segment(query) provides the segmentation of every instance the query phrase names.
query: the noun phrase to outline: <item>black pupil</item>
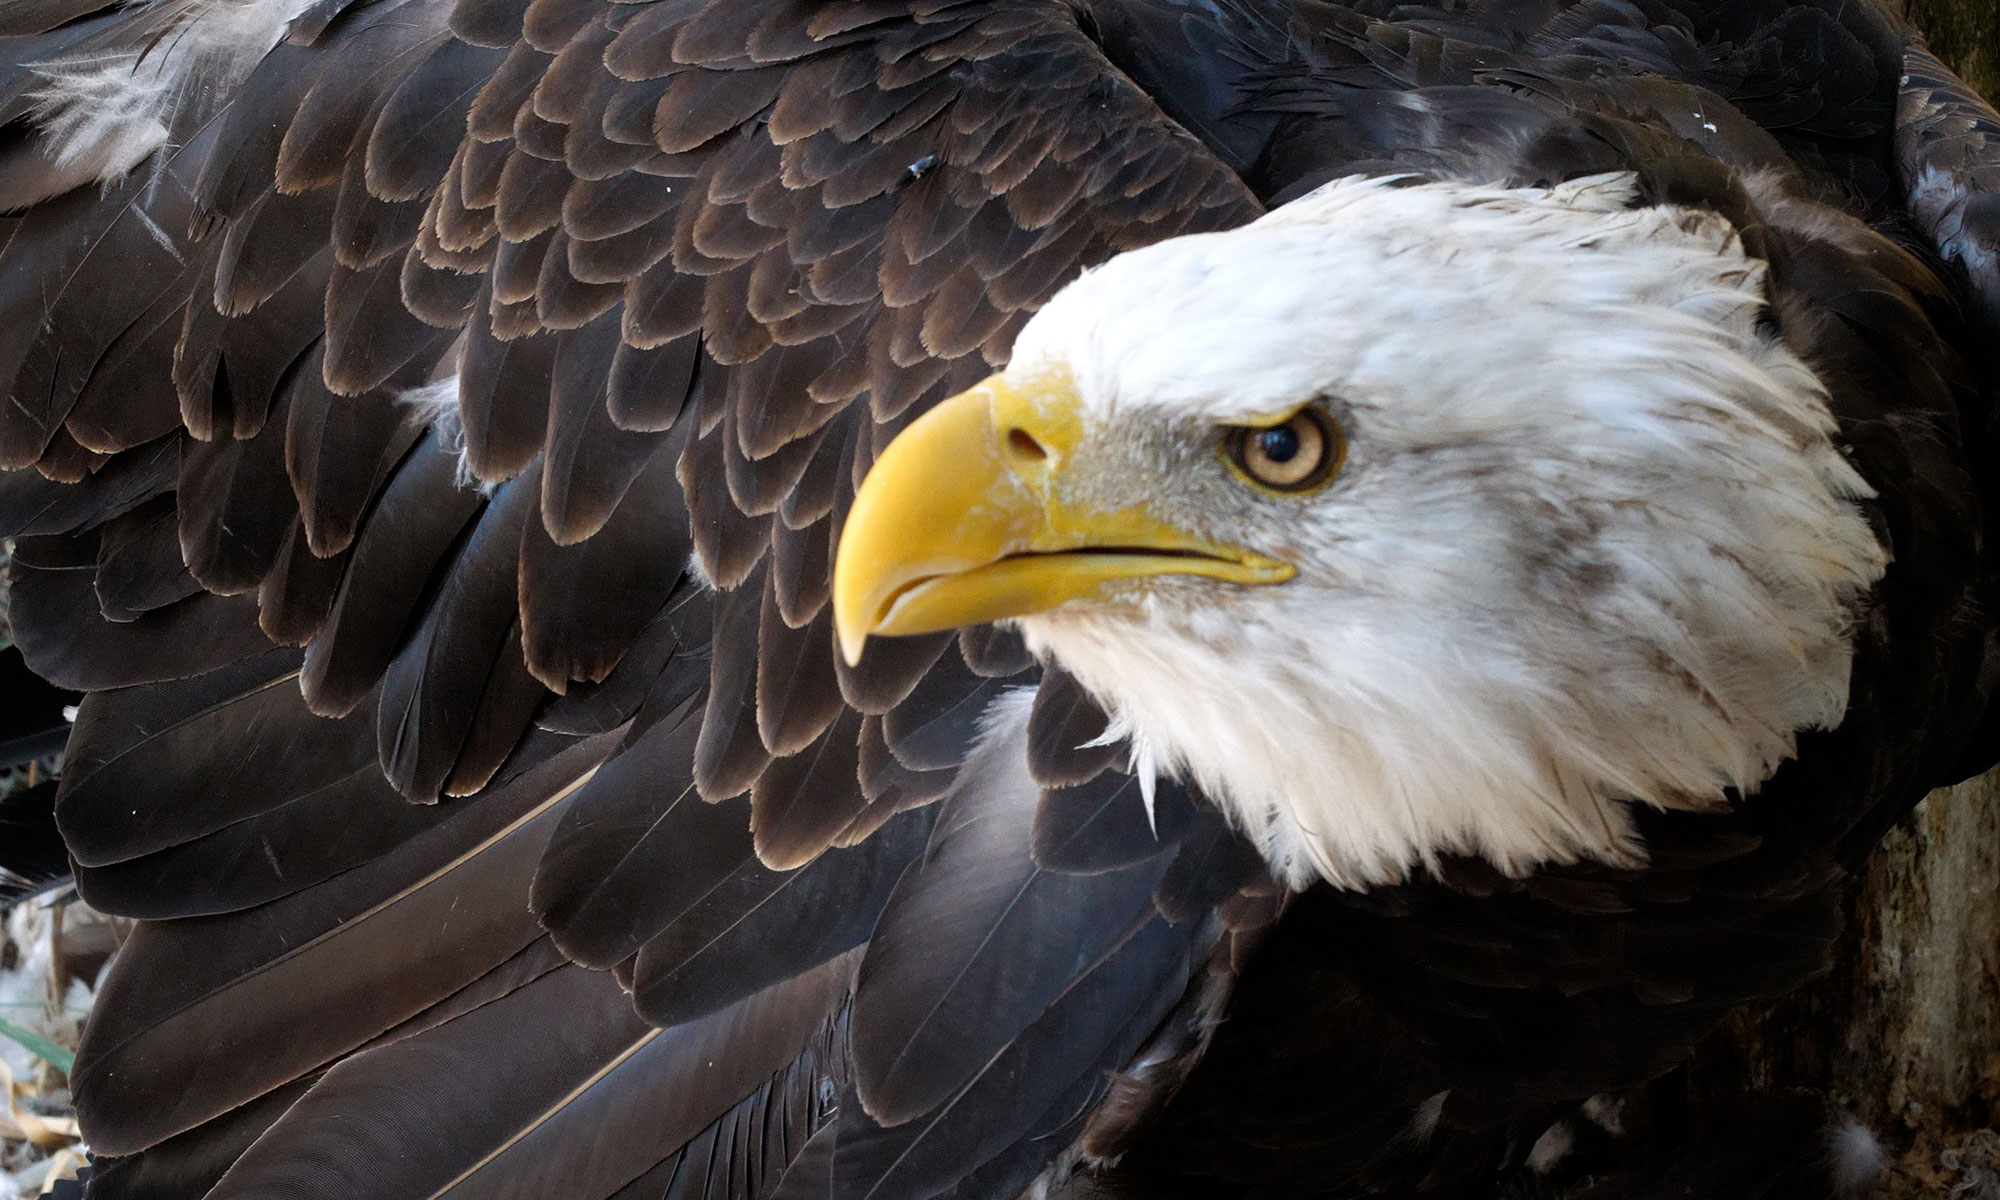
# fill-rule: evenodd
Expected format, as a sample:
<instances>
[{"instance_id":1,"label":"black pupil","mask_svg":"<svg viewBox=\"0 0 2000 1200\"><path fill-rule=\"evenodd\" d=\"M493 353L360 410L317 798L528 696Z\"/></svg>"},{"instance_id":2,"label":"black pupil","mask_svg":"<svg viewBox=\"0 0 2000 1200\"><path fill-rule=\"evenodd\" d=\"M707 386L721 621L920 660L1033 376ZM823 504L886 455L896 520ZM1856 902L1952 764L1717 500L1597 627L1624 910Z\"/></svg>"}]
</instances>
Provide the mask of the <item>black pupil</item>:
<instances>
[{"instance_id":1,"label":"black pupil","mask_svg":"<svg viewBox=\"0 0 2000 1200\"><path fill-rule=\"evenodd\" d=\"M1300 451L1300 439L1296 431L1287 425L1262 431L1258 436L1259 453L1269 461L1279 464L1289 463Z\"/></svg>"}]
</instances>

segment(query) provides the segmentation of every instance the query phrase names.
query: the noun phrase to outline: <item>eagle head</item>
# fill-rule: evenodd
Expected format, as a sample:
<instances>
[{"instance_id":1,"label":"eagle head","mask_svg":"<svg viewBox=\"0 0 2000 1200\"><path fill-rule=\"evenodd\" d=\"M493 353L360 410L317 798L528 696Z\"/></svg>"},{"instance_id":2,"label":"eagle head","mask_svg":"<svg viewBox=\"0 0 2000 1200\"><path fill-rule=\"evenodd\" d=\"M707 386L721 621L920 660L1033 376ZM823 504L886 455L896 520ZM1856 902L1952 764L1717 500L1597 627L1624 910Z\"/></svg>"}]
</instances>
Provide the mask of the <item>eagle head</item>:
<instances>
[{"instance_id":1,"label":"eagle head","mask_svg":"<svg viewBox=\"0 0 2000 1200\"><path fill-rule=\"evenodd\" d=\"M1003 620L1088 689L1132 748L1134 770L1188 779L1224 809L1288 882L1363 886L1397 879L1444 854L1479 854L1507 872L1584 858L1634 864L1642 855L1628 807L1709 808L1757 787L1794 748L1797 731L1836 724L1846 708L1854 610L1887 561L1857 502L1873 494L1839 449L1821 381L1763 322L1765 269L1717 214L1637 203L1629 174L1539 189L1377 180L1340 180L1233 231L1183 237L1117 256L1065 288L1023 328L1007 370L916 419L883 453L859 488L838 547L833 599L841 646L855 660L866 639Z\"/></svg>"}]
</instances>

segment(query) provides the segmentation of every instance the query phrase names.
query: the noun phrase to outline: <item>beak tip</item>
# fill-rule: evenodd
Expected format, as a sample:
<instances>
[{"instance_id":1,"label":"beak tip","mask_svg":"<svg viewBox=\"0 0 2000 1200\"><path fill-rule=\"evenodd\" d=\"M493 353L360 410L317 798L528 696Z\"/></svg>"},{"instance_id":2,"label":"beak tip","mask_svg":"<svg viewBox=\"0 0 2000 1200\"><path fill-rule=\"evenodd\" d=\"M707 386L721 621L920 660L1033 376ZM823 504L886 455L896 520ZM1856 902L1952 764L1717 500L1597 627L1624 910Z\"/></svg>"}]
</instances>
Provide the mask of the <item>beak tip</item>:
<instances>
[{"instance_id":1,"label":"beak tip","mask_svg":"<svg viewBox=\"0 0 2000 1200\"><path fill-rule=\"evenodd\" d=\"M858 666L867 638L866 632L843 630L838 631L836 639L840 655L849 668Z\"/></svg>"}]
</instances>

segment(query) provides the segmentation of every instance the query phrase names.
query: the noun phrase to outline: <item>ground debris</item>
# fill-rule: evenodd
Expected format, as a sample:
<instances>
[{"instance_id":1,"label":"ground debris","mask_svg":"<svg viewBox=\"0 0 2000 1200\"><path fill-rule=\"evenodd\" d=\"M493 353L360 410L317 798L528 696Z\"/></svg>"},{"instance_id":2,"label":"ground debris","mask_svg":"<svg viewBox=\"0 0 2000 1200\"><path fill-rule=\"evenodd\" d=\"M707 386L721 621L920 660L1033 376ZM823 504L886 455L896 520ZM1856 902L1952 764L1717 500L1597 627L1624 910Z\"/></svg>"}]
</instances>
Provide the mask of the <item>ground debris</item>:
<instances>
[{"instance_id":1,"label":"ground debris","mask_svg":"<svg viewBox=\"0 0 2000 1200\"><path fill-rule=\"evenodd\" d=\"M7 910L0 934L0 1031L0 1200L39 1196L76 1173L86 1159L72 1107L65 1068L72 1061L99 977L125 926L96 912L68 893L23 900Z\"/></svg>"}]
</instances>

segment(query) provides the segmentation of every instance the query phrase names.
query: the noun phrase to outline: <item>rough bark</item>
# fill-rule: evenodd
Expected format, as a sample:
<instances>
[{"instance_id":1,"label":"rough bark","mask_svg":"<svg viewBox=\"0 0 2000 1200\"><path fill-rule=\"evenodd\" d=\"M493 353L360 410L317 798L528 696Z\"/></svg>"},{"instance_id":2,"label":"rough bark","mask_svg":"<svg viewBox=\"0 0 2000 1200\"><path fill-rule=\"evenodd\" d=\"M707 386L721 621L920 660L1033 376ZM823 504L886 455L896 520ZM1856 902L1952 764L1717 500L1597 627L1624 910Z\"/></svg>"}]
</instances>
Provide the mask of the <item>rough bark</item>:
<instances>
[{"instance_id":1,"label":"rough bark","mask_svg":"<svg viewBox=\"0 0 2000 1200\"><path fill-rule=\"evenodd\" d=\"M1788 1088L1818 1089L1878 1138L1893 1161L1881 1180L1880 1195L1895 1199L1936 1196L2000 1200L2000 1000L2000 771L1933 794L1876 849L1849 902L1848 926L1834 972L1815 985L1763 1011L1744 1013L1703 1046L1684 1083L1693 1109L1718 1108L1717 1098Z\"/></svg>"}]
</instances>

